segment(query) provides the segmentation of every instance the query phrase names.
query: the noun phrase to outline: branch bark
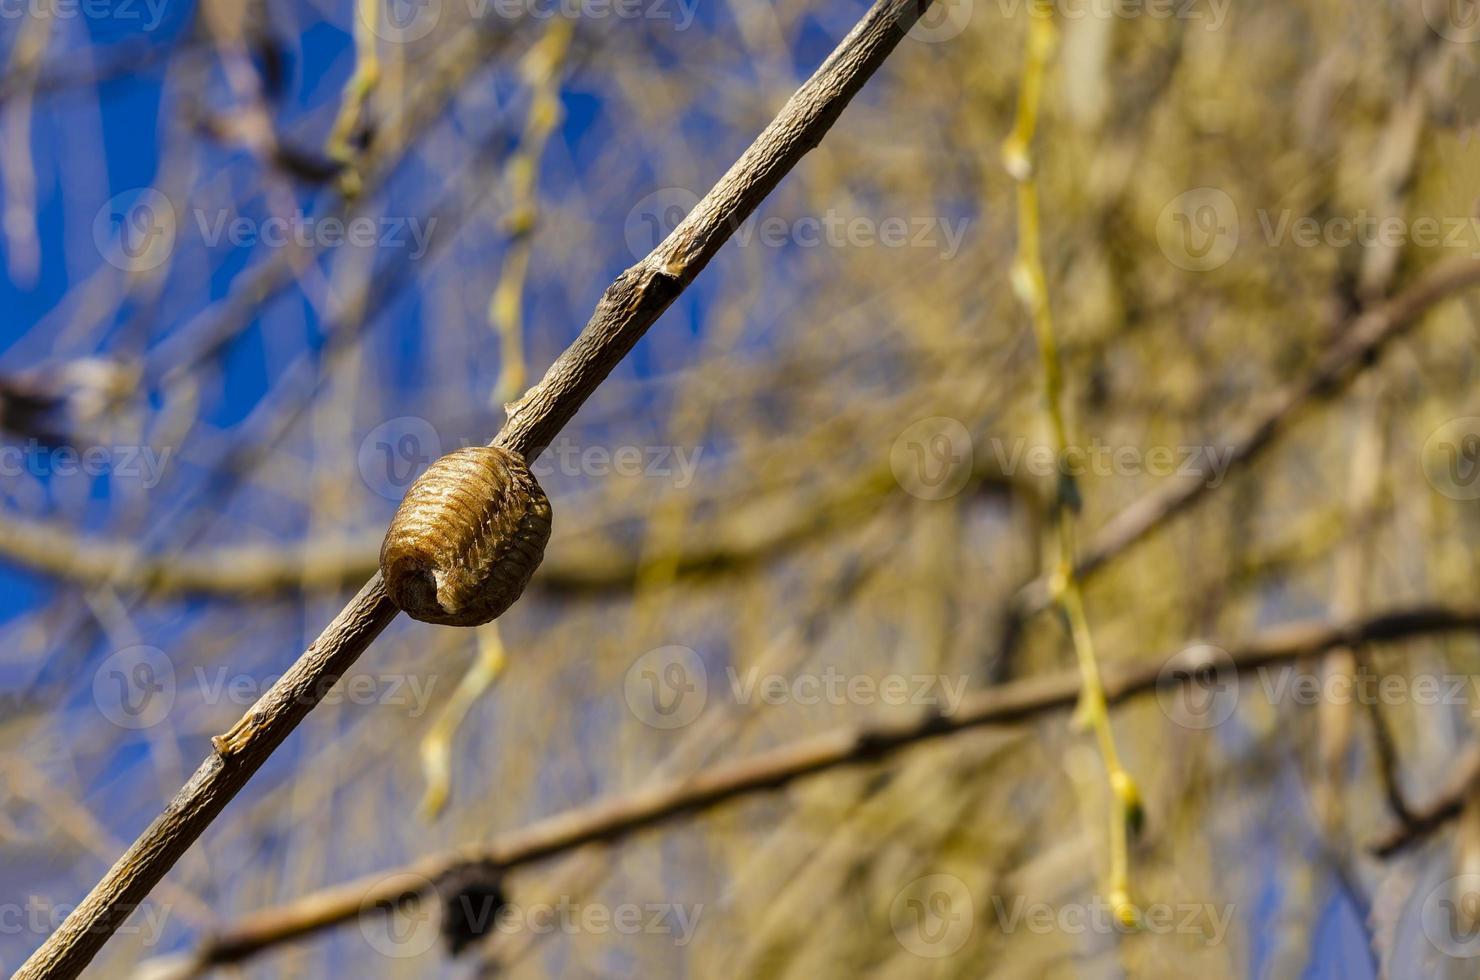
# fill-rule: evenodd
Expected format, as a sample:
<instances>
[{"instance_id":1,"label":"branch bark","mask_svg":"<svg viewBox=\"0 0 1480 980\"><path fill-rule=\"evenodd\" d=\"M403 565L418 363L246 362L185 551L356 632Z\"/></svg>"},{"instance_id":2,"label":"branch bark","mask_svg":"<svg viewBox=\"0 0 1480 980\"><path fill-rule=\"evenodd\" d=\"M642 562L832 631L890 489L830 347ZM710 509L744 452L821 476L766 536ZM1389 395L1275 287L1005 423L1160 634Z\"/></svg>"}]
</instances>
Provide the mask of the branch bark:
<instances>
[{"instance_id":1,"label":"branch bark","mask_svg":"<svg viewBox=\"0 0 1480 980\"><path fill-rule=\"evenodd\" d=\"M759 203L812 147L817 145L852 98L889 55L931 0L878 0L815 73L791 98L770 124L667 239L607 288L587 325L536 386L508 408L508 419L492 443L531 459L545 447L653 323L695 277ZM384 594L378 573L368 582L291 667L230 732L213 740L217 748L164 810L16 974L22 980L75 977L278 746L393 619L398 611Z\"/></svg>"},{"instance_id":2,"label":"branch bark","mask_svg":"<svg viewBox=\"0 0 1480 980\"><path fill-rule=\"evenodd\" d=\"M238 962L270 948L431 893L440 877L468 861L487 862L504 870L538 861L591 843L610 842L676 818L709 809L744 795L782 788L803 777L847 765L871 761L928 740L988 726L1012 724L1074 706L1081 690L1078 670L1068 670L981 691L963 701L955 711L838 728L744 759L720 764L692 776L665 781L564 812L498 837L485 847L451 851L306 895L288 904L252 914L199 948L181 975L196 975L212 967ZM1423 606L1395 610L1341 624L1295 623L1262 634L1228 652L1228 660L1213 666L1245 672L1333 650L1441 632L1480 631L1480 611ZM1113 706L1141 694L1187 682L1197 664L1180 671L1166 669L1168 657L1145 663L1104 665L1106 701Z\"/></svg>"}]
</instances>

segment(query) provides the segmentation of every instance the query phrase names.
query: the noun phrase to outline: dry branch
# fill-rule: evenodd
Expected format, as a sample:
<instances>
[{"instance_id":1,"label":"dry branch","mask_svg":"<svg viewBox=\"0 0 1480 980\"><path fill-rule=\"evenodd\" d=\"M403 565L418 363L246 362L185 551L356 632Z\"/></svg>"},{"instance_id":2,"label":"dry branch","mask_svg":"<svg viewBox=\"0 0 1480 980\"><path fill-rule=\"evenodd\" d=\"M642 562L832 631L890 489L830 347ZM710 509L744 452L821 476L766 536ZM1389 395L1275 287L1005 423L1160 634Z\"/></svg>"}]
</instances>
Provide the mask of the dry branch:
<instances>
[{"instance_id":1,"label":"dry branch","mask_svg":"<svg viewBox=\"0 0 1480 980\"><path fill-rule=\"evenodd\" d=\"M536 386L508 409L509 418L492 443L531 459L547 445L650 326L694 278L760 202L812 147L817 145L847 104L896 46L930 0L878 0L815 73L791 97L772 122L666 240L607 288L587 325ZM58 928L15 974L19 979L76 977L111 935L336 681L398 613L383 593L378 574L367 583L296 662L227 735L213 740L217 747L178 794Z\"/></svg>"},{"instance_id":2,"label":"dry branch","mask_svg":"<svg viewBox=\"0 0 1480 980\"><path fill-rule=\"evenodd\" d=\"M382 910L432 891L438 878L468 861L485 861L505 870L540 860L595 842L609 842L675 818L700 811L751 793L782 788L797 779L841 766L870 761L927 740L987 726L1019 722L1074 705L1081 691L1078 670L1069 670L980 691L963 701L955 711L838 728L741 760L720 764L701 772L572 809L495 838L489 845L444 853L306 895L290 904L257 912L205 944L193 957L190 972L240 961L266 949L354 919L366 911ZM1342 624L1298 623L1271 630L1232 650L1215 667L1245 672L1340 648L1442 632L1480 630L1480 611L1426 606L1395 610ZM1107 702L1114 705L1142 693L1187 682L1193 670L1166 670L1167 658L1144 663L1105 665L1103 677Z\"/></svg>"},{"instance_id":3,"label":"dry branch","mask_svg":"<svg viewBox=\"0 0 1480 980\"><path fill-rule=\"evenodd\" d=\"M1222 463L1227 474L1250 464L1285 432L1309 403L1336 395L1392 342L1407 332L1433 306L1467 288L1480 284L1480 261L1465 256L1437 264L1393 297L1366 310L1341 327L1341 340L1325 352L1308 375L1270 395L1266 404L1246 418L1227 442L1228 452ZM1199 472L1150 492L1120 511L1091 537L1076 567L1076 576L1086 577L1096 573L1170 519L1198 503L1219 484L1208 460L1201 460ZM1023 586L1012 598L997 670L1005 672L1023 623L1050 605L1048 575L1043 575Z\"/></svg>"},{"instance_id":4,"label":"dry branch","mask_svg":"<svg viewBox=\"0 0 1480 980\"><path fill-rule=\"evenodd\" d=\"M1426 839L1445 824L1458 817L1480 782L1480 744L1470 748L1452 767L1452 775L1448 786L1427 805L1407 811L1398 827L1370 844L1370 851L1378 857L1389 858Z\"/></svg>"}]
</instances>

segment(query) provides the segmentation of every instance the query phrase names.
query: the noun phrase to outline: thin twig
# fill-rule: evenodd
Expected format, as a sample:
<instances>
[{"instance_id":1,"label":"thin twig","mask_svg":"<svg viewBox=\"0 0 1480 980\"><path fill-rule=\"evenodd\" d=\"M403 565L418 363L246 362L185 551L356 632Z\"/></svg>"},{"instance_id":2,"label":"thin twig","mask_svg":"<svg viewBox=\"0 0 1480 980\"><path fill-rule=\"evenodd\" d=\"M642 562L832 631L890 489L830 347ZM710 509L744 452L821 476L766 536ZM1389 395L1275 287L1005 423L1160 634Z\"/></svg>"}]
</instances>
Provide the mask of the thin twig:
<instances>
[{"instance_id":1,"label":"thin twig","mask_svg":"<svg viewBox=\"0 0 1480 980\"><path fill-rule=\"evenodd\" d=\"M1372 730L1376 768L1389 809L1403 827L1414 827L1416 818L1403 790L1400 769L1401 761L1390 723L1380 704L1375 700L1364 700ZM1370 664L1363 657L1358 659L1358 669L1365 673L1371 670Z\"/></svg>"},{"instance_id":2,"label":"thin twig","mask_svg":"<svg viewBox=\"0 0 1480 980\"><path fill-rule=\"evenodd\" d=\"M1451 778L1447 787L1425 806L1409 811L1407 821L1371 843L1368 848L1374 855L1386 859L1422 841L1464 811L1466 801L1480 783L1480 744L1472 747L1453 765Z\"/></svg>"},{"instance_id":3,"label":"thin twig","mask_svg":"<svg viewBox=\"0 0 1480 980\"><path fill-rule=\"evenodd\" d=\"M787 102L772 122L666 240L608 287L586 327L535 387L509 408L509 418L492 444L531 458L544 449L597 387L765 197L811 148L817 145L846 106L896 46L930 0L878 0L820 68ZM15 975L23 980L76 977L112 934L281 743L398 613L375 574L295 663L227 735L212 739L217 748L159 816Z\"/></svg>"},{"instance_id":4,"label":"thin twig","mask_svg":"<svg viewBox=\"0 0 1480 980\"><path fill-rule=\"evenodd\" d=\"M842 727L752 756L571 809L499 836L486 846L445 852L306 895L290 903L254 913L202 946L192 959L191 972L240 961L262 951L428 893L442 874L470 860L486 861L505 870L542 860L591 843L613 841L676 818L703 811L735 798L785 787L795 780L841 766L869 762L921 742L982 727L1014 724L1074 706L1080 694L1080 672L1072 669L980 691L964 699L954 711ZM1423 606L1390 611L1344 624L1297 623L1267 631L1233 650L1215 666L1247 672L1340 648L1443 632L1480 630L1480 611ZM1141 663L1105 665L1103 678L1107 702L1113 705L1154 690L1181 684L1198 675L1196 669L1167 670L1167 657Z\"/></svg>"},{"instance_id":5,"label":"thin twig","mask_svg":"<svg viewBox=\"0 0 1480 980\"><path fill-rule=\"evenodd\" d=\"M1162 486L1126 506L1092 536L1076 565L1075 575L1084 581L1134 546L1169 520L1198 503L1228 475L1252 463L1284 433L1310 403L1335 396L1392 342L1405 334L1434 305L1480 283L1480 259L1459 257L1436 264L1391 298L1367 309L1341 328L1341 339L1329 348L1307 375L1271 394L1266 404L1250 414L1227 439L1222 474L1215 473L1209 460L1199 461L1197 473ZM1010 601L995 667L999 673L1011 672L1007 664L1026 621L1051 605L1050 574L1044 574L1022 586Z\"/></svg>"}]
</instances>

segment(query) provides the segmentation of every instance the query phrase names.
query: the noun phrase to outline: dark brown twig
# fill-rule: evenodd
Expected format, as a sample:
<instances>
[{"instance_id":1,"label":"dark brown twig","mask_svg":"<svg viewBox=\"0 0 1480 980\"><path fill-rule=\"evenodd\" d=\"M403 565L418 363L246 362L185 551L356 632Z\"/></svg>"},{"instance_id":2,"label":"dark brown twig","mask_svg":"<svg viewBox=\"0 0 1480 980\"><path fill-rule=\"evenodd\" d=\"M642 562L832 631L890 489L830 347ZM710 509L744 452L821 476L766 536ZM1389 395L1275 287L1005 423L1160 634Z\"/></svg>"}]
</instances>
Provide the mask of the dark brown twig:
<instances>
[{"instance_id":1,"label":"dark brown twig","mask_svg":"<svg viewBox=\"0 0 1480 980\"><path fill-rule=\"evenodd\" d=\"M1388 858L1426 839L1445 824L1458 817L1464 809L1467 798L1480 783L1480 746L1472 746L1452 767L1453 775L1447 787L1427 805L1409 812L1407 821L1369 845L1369 850L1378 857Z\"/></svg>"}]
</instances>

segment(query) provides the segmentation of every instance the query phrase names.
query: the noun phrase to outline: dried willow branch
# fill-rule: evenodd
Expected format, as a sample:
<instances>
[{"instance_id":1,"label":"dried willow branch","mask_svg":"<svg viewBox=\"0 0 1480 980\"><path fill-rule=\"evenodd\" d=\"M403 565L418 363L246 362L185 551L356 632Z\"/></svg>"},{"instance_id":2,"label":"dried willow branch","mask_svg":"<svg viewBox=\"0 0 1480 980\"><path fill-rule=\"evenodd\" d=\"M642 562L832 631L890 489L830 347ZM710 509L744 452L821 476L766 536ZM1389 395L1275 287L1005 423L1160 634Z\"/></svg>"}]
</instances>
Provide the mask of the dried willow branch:
<instances>
[{"instance_id":1,"label":"dried willow branch","mask_svg":"<svg viewBox=\"0 0 1480 980\"><path fill-rule=\"evenodd\" d=\"M697 275L763 199L812 147L818 144L852 98L889 55L931 0L878 0L814 74L797 90L769 125L666 240L607 287L586 327L535 387L508 408L508 419L492 444L531 458L544 449L637 341ZM76 977L112 934L298 724L397 614L376 574L228 735L213 740L217 748L164 810L16 974L21 980Z\"/></svg>"},{"instance_id":2,"label":"dried willow branch","mask_svg":"<svg viewBox=\"0 0 1480 980\"><path fill-rule=\"evenodd\" d=\"M571 809L495 838L489 845L439 854L306 895L288 904L254 913L197 949L185 973L199 973L211 967L242 961L265 950L432 892L440 876L470 861L487 862L504 870L538 861L591 843L610 842L676 818L702 811L745 795L782 788L800 778L842 766L868 762L931 739L988 726L1017 723L1075 706L1082 683L1076 668L976 692L952 711L842 727L752 756ZM1436 633L1480 630L1480 611L1420 605L1335 625L1318 622L1295 623L1260 634L1212 664L1185 662L1186 669L1167 669L1171 659L1104 665L1103 680L1106 701L1113 705L1154 690L1182 684L1197 676L1199 667L1247 672L1333 650Z\"/></svg>"},{"instance_id":3,"label":"dried willow branch","mask_svg":"<svg viewBox=\"0 0 1480 980\"><path fill-rule=\"evenodd\" d=\"M1247 417L1228 440L1229 453L1224 459L1225 475L1252 463L1282 435L1310 403L1332 397L1375 361L1386 346L1406 333L1434 305L1480 282L1480 261L1465 256L1436 264L1391 298L1366 309L1341 326L1341 339L1324 353L1309 374L1269 395L1267 403ZM1183 480L1168 483L1134 501L1109 520L1089 541L1074 572L1084 580L1112 562L1169 520L1198 503L1219 484L1205 460L1199 472ZM998 673L1006 672L1024 623L1052 603L1051 576L1046 574L1024 585L1011 599L996 667Z\"/></svg>"}]
</instances>

